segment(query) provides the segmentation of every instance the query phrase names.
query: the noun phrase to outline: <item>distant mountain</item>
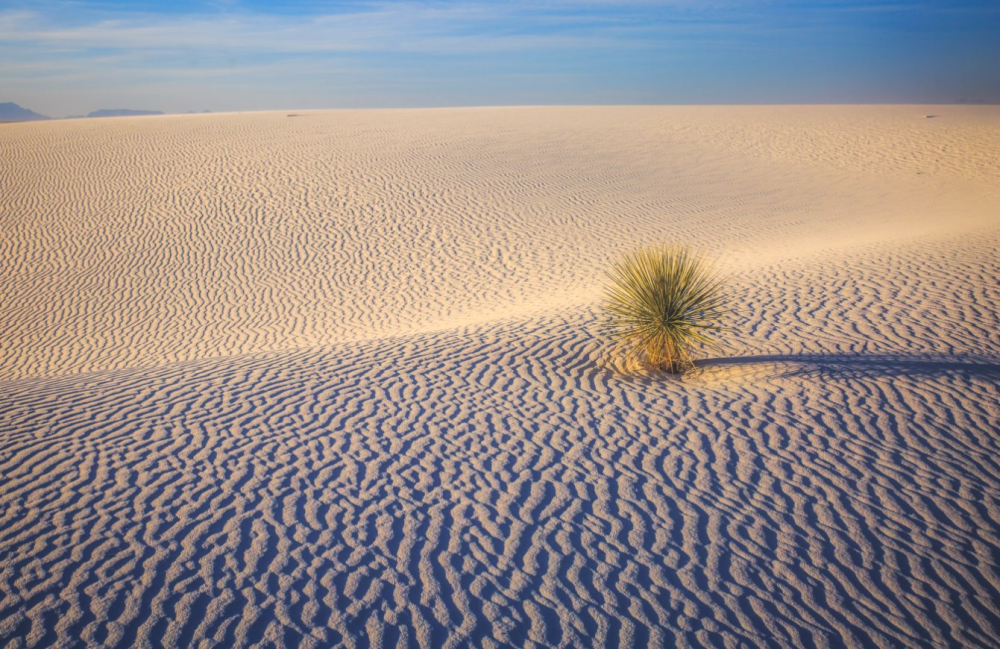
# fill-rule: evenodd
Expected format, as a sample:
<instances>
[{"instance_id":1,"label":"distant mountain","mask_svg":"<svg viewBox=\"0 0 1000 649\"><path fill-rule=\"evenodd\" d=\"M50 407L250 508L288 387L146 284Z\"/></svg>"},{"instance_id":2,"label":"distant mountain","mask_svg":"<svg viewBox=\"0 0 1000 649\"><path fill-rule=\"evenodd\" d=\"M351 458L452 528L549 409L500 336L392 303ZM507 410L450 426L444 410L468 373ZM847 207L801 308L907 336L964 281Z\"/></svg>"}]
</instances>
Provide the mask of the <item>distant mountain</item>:
<instances>
[{"instance_id":1,"label":"distant mountain","mask_svg":"<svg viewBox=\"0 0 1000 649\"><path fill-rule=\"evenodd\" d=\"M52 118L31 111L11 102L0 103L0 122L19 122L26 121L47 120Z\"/></svg>"},{"instance_id":2,"label":"distant mountain","mask_svg":"<svg viewBox=\"0 0 1000 649\"><path fill-rule=\"evenodd\" d=\"M131 116L140 116L163 115L162 111L139 110L127 109L100 109L87 114L86 117L108 117Z\"/></svg>"}]
</instances>

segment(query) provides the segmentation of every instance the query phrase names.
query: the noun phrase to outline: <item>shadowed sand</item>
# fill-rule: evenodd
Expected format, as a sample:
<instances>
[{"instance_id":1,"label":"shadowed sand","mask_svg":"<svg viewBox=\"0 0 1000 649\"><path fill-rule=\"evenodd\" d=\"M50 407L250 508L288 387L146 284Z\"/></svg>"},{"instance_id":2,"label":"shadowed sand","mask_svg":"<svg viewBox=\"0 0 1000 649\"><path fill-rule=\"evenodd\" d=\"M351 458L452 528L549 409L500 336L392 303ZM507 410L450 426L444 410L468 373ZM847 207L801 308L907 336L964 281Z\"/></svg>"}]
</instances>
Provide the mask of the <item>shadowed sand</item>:
<instances>
[{"instance_id":1,"label":"shadowed sand","mask_svg":"<svg viewBox=\"0 0 1000 649\"><path fill-rule=\"evenodd\" d=\"M705 368L730 365L734 366L764 364L789 366L788 370L782 372L782 376L797 375L804 372L826 372L870 374L872 375L905 374L913 376L937 374L951 372L988 377L1000 376L1000 364L945 361L859 354L851 356L845 355L765 355L730 358L703 359L695 361L696 367Z\"/></svg>"},{"instance_id":2,"label":"shadowed sand","mask_svg":"<svg viewBox=\"0 0 1000 649\"><path fill-rule=\"evenodd\" d=\"M1000 202L1000 111L991 107L837 107L531 108L320 112L182 116L9 125L0 132L0 639L15 646L86 645L525 646L830 646L993 645L1000 636ZM597 309L602 273L615 253L639 243L684 238L717 256L741 299L725 358L706 358L688 377L622 376L605 369Z\"/></svg>"}]
</instances>

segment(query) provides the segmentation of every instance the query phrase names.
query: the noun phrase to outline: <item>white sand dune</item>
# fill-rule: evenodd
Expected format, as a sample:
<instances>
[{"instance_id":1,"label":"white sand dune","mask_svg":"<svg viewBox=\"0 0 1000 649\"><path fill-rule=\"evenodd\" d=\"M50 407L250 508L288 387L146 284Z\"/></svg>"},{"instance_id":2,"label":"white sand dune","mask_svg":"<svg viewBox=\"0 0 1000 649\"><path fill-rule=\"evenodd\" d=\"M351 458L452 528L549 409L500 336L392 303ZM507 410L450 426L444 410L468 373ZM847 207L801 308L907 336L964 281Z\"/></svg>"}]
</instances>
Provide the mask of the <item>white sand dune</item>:
<instances>
[{"instance_id":1,"label":"white sand dune","mask_svg":"<svg viewBox=\"0 0 1000 649\"><path fill-rule=\"evenodd\" d=\"M3 125L0 139L0 640L13 646L79 645L624 646L995 646L1000 633L1000 109L994 107L657 107L456 109L207 115ZM680 239L716 255L742 297L726 353L684 379L616 375L602 367L598 309L602 273L616 252L646 242Z\"/></svg>"}]
</instances>

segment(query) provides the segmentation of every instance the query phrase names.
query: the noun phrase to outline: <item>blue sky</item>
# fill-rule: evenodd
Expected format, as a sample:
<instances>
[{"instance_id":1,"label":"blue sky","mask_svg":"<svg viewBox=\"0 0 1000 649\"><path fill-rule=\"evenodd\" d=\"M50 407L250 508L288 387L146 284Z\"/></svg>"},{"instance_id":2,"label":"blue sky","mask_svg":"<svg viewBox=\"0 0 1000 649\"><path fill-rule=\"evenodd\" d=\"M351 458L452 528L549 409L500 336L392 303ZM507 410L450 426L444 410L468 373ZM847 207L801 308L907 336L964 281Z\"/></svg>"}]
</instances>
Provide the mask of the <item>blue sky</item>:
<instances>
[{"instance_id":1,"label":"blue sky","mask_svg":"<svg viewBox=\"0 0 1000 649\"><path fill-rule=\"evenodd\" d=\"M965 100L1000 102L1000 1L725 0L537 0L525 2L472 0L351 2L228 0L207 3L186 1L40 0L25 2L0 0L0 98L55 116L122 107L170 111L530 104L744 103L932 103Z\"/></svg>"}]
</instances>

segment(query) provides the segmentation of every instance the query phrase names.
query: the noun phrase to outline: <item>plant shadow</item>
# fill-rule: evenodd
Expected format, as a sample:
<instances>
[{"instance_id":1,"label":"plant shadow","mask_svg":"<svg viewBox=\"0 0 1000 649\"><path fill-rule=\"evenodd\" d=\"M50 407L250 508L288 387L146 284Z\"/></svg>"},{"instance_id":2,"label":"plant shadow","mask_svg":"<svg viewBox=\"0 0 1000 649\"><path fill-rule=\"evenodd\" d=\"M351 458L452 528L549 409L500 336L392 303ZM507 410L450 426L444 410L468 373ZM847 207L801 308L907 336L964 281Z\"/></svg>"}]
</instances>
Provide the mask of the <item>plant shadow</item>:
<instances>
[{"instance_id":1,"label":"plant shadow","mask_svg":"<svg viewBox=\"0 0 1000 649\"><path fill-rule=\"evenodd\" d=\"M727 358L723 357L697 360L695 364L697 369L708 369L716 367L759 366L772 365L780 368L776 376L789 378L820 375L833 375L850 378L897 376L918 377L930 377L945 374L957 374L987 378L1000 378L1000 363L970 362L962 360L891 355L839 354L785 354L781 355L757 355Z\"/></svg>"}]
</instances>

